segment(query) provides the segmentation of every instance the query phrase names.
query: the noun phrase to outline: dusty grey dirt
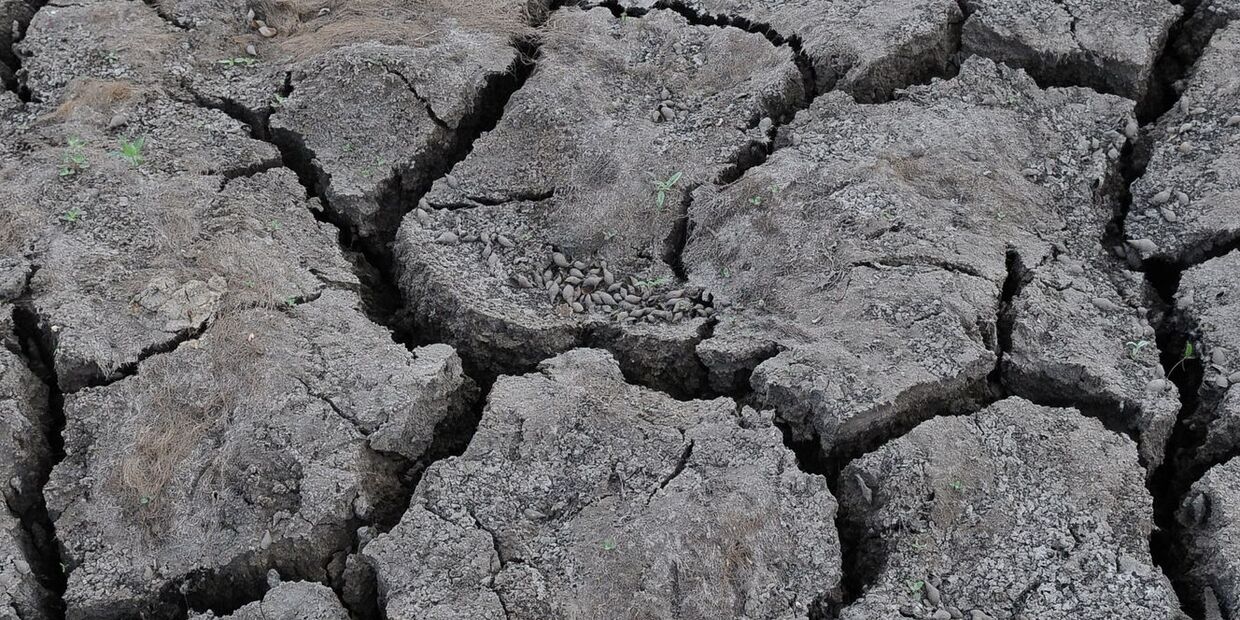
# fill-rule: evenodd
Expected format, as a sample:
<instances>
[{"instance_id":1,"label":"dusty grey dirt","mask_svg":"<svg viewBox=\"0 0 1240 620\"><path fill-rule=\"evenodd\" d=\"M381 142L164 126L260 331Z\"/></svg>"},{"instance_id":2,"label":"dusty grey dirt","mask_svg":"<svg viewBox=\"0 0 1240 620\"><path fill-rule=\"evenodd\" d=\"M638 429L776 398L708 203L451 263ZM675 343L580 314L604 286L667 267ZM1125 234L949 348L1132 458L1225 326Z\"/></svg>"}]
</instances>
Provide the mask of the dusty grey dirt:
<instances>
[{"instance_id":1,"label":"dusty grey dirt","mask_svg":"<svg viewBox=\"0 0 1240 620\"><path fill-rule=\"evenodd\" d=\"M379 590L388 618L707 617L796 618L835 592L840 576L839 544L832 522L836 506L823 478L801 473L768 416L726 400L680 402L651 390L626 384L618 364L606 351L578 350L544 361L537 373L498 380L477 433L463 456L431 466L400 525L363 548L378 576Z\"/></svg>"},{"instance_id":2,"label":"dusty grey dirt","mask_svg":"<svg viewBox=\"0 0 1240 620\"><path fill-rule=\"evenodd\" d=\"M1143 484L1135 444L1074 411L1046 408L1013 397L970 416L935 419L853 463L842 472L840 496L849 528L874 542L879 572L872 588L839 616L846 619L910 616L930 618L945 610L949 617L992 618L1180 618L1179 605L1166 577L1151 562L1148 545L1151 499Z\"/></svg>"},{"instance_id":3,"label":"dusty grey dirt","mask_svg":"<svg viewBox=\"0 0 1240 620\"><path fill-rule=\"evenodd\" d=\"M586 0L0 0L0 620L574 618L1227 620L1239 614L1231 513L1240 449L1240 240L1235 223L1240 176L1240 7L1235 0Z\"/></svg>"}]
</instances>

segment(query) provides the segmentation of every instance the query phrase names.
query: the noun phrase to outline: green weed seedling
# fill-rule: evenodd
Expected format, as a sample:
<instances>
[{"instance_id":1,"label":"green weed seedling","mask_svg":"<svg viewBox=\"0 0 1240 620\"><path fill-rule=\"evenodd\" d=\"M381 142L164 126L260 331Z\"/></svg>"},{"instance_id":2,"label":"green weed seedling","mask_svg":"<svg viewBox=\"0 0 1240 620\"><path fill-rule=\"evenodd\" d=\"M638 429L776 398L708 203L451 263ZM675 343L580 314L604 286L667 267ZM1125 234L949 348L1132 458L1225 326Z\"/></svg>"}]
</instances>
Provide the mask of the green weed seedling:
<instances>
[{"instance_id":1,"label":"green weed seedling","mask_svg":"<svg viewBox=\"0 0 1240 620\"><path fill-rule=\"evenodd\" d=\"M75 224L81 220L86 213L77 207L73 207L64 212L61 216L61 220L69 224Z\"/></svg>"},{"instance_id":2,"label":"green weed seedling","mask_svg":"<svg viewBox=\"0 0 1240 620\"><path fill-rule=\"evenodd\" d=\"M142 152L145 145L145 137L139 137L133 140L126 140L122 139L120 143L120 149L116 154L136 168L141 166L145 160Z\"/></svg>"},{"instance_id":3,"label":"green weed seedling","mask_svg":"<svg viewBox=\"0 0 1240 620\"><path fill-rule=\"evenodd\" d=\"M67 142L68 146L62 160L59 170L59 177L66 177L73 176L89 168L89 163L84 152L85 141L77 137L68 137Z\"/></svg>"},{"instance_id":4,"label":"green weed seedling","mask_svg":"<svg viewBox=\"0 0 1240 620\"><path fill-rule=\"evenodd\" d=\"M661 181L656 181L655 185L656 197L656 207L660 210L664 210L666 203L667 195L674 187L678 183L682 176L682 172L675 172L665 180Z\"/></svg>"},{"instance_id":5,"label":"green weed seedling","mask_svg":"<svg viewBox=\"0 0 1240 620\"><path fill-rule=\"evenodd\" d=\"M1136 341L1129 341L1124 344L1129 348L1129 355L1131 359L1136 360L1141 352L1147 347L1152 344L1150 341L1144 340L1140 340Z\"/></svg>"},{"instance_id":6,"label":"green weed seedling","mask_svg":"<svg viewBox=\"0 0 1240 620\"><path fill-rule=\"evenodd\" d=\"M1171 374L1184 365L1189 360L1195 359L1196 355L1196 350L1194 344L1191 342L1186 342L1184 351L1180 359L1172 368L1167 371L1165 378L1169 378Z\"/></svg>"}]
</instances>

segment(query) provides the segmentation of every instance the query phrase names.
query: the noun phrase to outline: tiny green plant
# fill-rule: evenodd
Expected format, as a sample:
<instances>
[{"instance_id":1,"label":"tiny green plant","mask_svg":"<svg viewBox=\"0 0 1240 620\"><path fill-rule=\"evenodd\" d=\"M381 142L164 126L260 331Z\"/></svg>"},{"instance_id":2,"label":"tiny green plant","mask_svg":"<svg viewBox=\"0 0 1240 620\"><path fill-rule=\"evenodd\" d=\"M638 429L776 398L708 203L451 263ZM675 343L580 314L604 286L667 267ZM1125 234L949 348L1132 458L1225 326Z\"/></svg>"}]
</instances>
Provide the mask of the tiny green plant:
<instances>
[{"instance_id":1,"label":"tiny green plant","mask_svg":"<svg viewBox=\"0 0 1240 620\"><path fill-rule=\"evenodd\" d=\"M916 595L924 588L925 584L924 580L911 580L913 581L908 581L906 585L912 594Z\"/></svg>"},{"instance_id":2,"label":"tiny green plant","mask_svg":"<svg viewBox=\"0 0 1240 620\"><path fill-rule=\"evenodd\" d=\"M67 142L68 146L62 160L59 170L59 176L63 177L67 177L75 175L88 168L89 164L83 149L85 142L81 138L75 137L68 137Z\"/></svg>"},{"instance_id":3,"label":"tiny green plant","mask_svg":"<svg viewBox=\"0 0 1240 620\"><path fill-rule=\"evenodd\" d=\"M363 176L369 179L375 175L379 170L387 165L386 159L380 157L376 157L372 165L364 167L360 171Z\"/></svg>"},{"instance_id":4,"label":"tiny green plant","mask_svg":"<svg viewBox=\"0 0 1240 620\"><path fill-rule=\"evenodd\" d=\"M671 282L671 278L666 276L645 280L640 280L635 283L639 286L649 288L654 288L668 284Z\"/></svg>"},{"instance_id":5,"label":"tiny green plant","mask_svg":"<svg viewBox=\"0 0 1240 620\"><path fill-rule=\"evenodd\" d=\"M287 98L279 94L275 94L273 97L273 107L279 108L283 106Z\"/></svg>"},{"instance_id":6,"label":"tiny green plant","mask_svg":"<svg viewBox=\"0 0 1240 620\"><path fill-rule=\"evenodd\" d=\"M259 63L258 59L251 57L235 57L220 60L218 63L226 68L232 68L238 66L249 67Z\"/></svg>"},{"instance_id":7,"label":"tiny green plant","mask_svg":"<svg viewBox=\"0 0 1240 620\"><path fill-rule=\"evenodd\" d=\"M1180 359L1172 368L1167 371L1166 376L1169 378L1171 374L1184 365L1189 360L1195 359L1196 351L1194 344L1190 341L1185 343L1185 348Z\"/></svg>"},{"instance_id":8,"label":"tiny green plant","mask_svg":"<svg viewBox=\"0 0 1240 620\"><path fill-rule=\"evenodd\" d=\"M761 206L763 202L763 198L760 196L753 196L748 201L751 205L756 206Z\"/></svg>"},{"instance_id":9,"label":"tiny green plant","mask_svg":"<svg viewBox=\"0 0 1240 620\"><path fill-rule=\"evenodd\" d=\"M288 308L292 308L296 306L298 301L295 296L289 296L284 299L284 303Z\"/></svg>"},{"instance_id":10,"label":"tiny green plant","mask_svg":"<svg viewBox=\"0 0 1240 620\"><path fill-rule=\"evenodd\" d=\"M267 227L269 231L278 231L282 229L283 225L281 221L273 219L268 222Z\"/></svg>"},{"instance_id":11,"label":"tiny green plant","mask_svg":"<svg viewBox=\"0 0 1240 620\"><path fill-rule=\"evenodd\" d=\"M65 211L61 216L62 221L70 224L74 224L81 220L84 216L85 212L75 206Z\"/></svg>"},{"instance_id":12,"label":"tiny green plant","mask_svg":"<svg viewBox=\"0 0 1240 620\"><path fill-rule=\"evenodd\" d=\"M958 480L954 480L949 485L954 491L958 492L962 491L964 485L962 481Z\"/></svg>"},{"instance_id":13,"label":"tiny green plant","mask_svg":"<svg viewBox=\"0 0 1240 620\"><path fill-rule=\"evenodd\" d=\"M656 207L661 210L665 207L668 194L680 180L682 176L682 172L675 172L665 180L661 181L656 181L655 185L656 197Z\"/></svg>"},{"instance_id":14,"label":"tiny green plant","mask_svg":"<svg viewBox=\"0 0 1240 620\"><path fill-rule=\"evenodd\" d=\"M1152 344L1150 341L1144 340L1139 340L1135 341L1129 341L1125 343L1129 350L1129 355L1131 359L1136 360L1142 351L1147 347Z\"/></svg>"},{"instance_id":15,"label":"tiny green plant","mask_svg":"<svg viewBox=\"0 0 1240 620\"><path fill-rule=\"evenodd\" d=\"M602 548L607 551L613 551L618 547L617 543L614 538L607 538L602 541Z\"/></svg>"},{"instance_id":16,"label":"tiny green plant","mask_svg":"<svg viewBox=\"0 0 1240 620\"><path fill-rule=\"evenodd\" d=\"M117 153L121 158L127 160L133 167L139 167L143 164L145 160L142 152L145 145L145 137L139 137L132 140L122 139L120 143L120 149Z\"/></svg>"}]
</instances>

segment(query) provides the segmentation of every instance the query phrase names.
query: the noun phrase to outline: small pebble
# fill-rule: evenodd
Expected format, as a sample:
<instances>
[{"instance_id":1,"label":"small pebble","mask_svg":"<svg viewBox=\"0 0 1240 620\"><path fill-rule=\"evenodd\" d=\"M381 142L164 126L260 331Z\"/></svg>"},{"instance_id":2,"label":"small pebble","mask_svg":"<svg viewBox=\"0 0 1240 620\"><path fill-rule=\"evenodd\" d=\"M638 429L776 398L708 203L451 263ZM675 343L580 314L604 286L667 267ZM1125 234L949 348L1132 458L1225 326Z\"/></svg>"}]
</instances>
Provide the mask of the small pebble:
<instances>
[{"instance_id":1,"label":"small pebble","mask_svg":"<svg viewBox=\"0 0 1240 620\"><path fill-rule=\"evenodd\" d=\"M456 234L450 231L444 231L434 240L438 243L446 245L455 245L459 243L460 239Z\"/></svg>"},{"instance_id":2,"label":"small pebble","mask_svg":"<svg viewBox=\"0 0 1240 620\"><path fill-rule=\"evenodd\" d=\"M256 47L252 43L246 45L245 49L246 53L250 56L256 56L258 55Z\"/></svg>"},{"instance_id":3,"label":"small pebble","mask_svg":"<svg viewBox=\"0 0 1240 620\"><path fill-rule=\"evenodd\" d=\"M258 31L261 36L265 38L271 38L277 35L277 29L264 25L259 28Z\"/></svg>"},{"instance_id":4,"label":"small pebble","mask_svg":"<svg viewBox=\"0 0 1240 620\"><path fill-rule=\"evenodd\" d=\"M1171 199L1172 195L1172 190L1168 188L1161 191L1156 194L1150 199L1153 204L1158 205L1165 203Z\"/></svg>"},{"instance_id":5,"label":"small pebble","mask_svg":"<svg viewBox=\"0 0 1240 620\"><path fill-rule=\"evenodd\" d=\"M1226 127L1233 127L1240 126L1240 115L1232 115L1226 122Z\"/></svg>"}]
</instances>

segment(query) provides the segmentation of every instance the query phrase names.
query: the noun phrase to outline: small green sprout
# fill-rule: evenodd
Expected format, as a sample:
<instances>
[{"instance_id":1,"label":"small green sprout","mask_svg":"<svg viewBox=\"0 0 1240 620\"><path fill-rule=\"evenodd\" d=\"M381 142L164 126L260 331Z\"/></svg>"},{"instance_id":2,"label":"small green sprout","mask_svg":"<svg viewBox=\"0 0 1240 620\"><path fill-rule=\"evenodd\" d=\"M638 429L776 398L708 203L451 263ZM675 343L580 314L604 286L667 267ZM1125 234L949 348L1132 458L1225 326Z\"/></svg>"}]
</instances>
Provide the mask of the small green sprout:
<instances>
[{"instance_id":1,"label":"small green sprout","mask_svg":"<svg viewBox=\"0 0 1240 620\"><path fill-rule=\"evenodd\" d=\"M276 93L273 97L273 107L279 108L282 107L287 99L286 97Z\"/></svg>"},{"instance_id":2,"label":"small green sprout","mask_svg":"<svg viewBox=\"0 0 1240 620\"><path fill-rule=\"evenodd\" d=\"M667 195L679 181L682 176L682 172L676 172L663 181L658 181L655 183L656 199L656 207L661 210L665 207Z\"/></svg>"},{"instance_id":3,"label":"small green sprout","mask_svg":"<svg viewBox=\"0 0 1240 620\"><path fill-rule=\"evenodd\" d=\"M925 584L924 580L917 580L913 581L910 581L906 584L912 594L916 595L924 588Z\"/></svg>"},{"instance_id":4,"label":"small green sprout","mask_svg":"<svg viewBox=\"0 0 1240 620\"><path fill-rule=\"evenodd\" d=\"M292 308L296 306L298 299L294 296L290 296L284 299L284 303L288 308Z\"/></svg>"},{"instance_id":5,"label":"small green sprout","mask_svg":"<svg viewBox=\"0 0 1240 620\"><path fill-rule=\"evenodd\" d=\"M258 63L258 59L251 57L236 57L232 58L228 58L218 61L218 64L222 65L226 68L232 68L238 66L250 67Z\"/></svg>"},{"instance_id":6,"label":"small green sprout","mask_svg":"<svg viewBox=\"0 0 1240 620\"><path fill-rule=\"evenodd\" d=\"M73 207L64 212L61 216L61 220L70 224L74 224L81 220L84 216L85 212L77 207Z\"/></svg>"},{"instance_id":7,"label":"small green sprout","mask_svg":"<svg viewBox=\"0 0 1240 620\"><path fill-rule=\"evenodd\" d=\"M1190 341L1185 343L1185 348L1181 358L1171 369L1166 372L1166 377L1168 377L1188 361L1195 358L1196 352L1194 344Z\"/></svg>"},{"instance_id":8,"label":"small green sprout","mask_svg":"<svg viewBox=\"0 0 1240 620\"><path fill-rule=\"evenodd\" d=\"M116 154L130 163L133 167L140 167L145 161L142 151L145 145L145 137L139 137L133 140L121 140L120 145L120 149Z\"/></svg>"},{"instance_id":9,"label":"small green sprout","mask_svg":"<svg viewBox=\"0 0 1240 620\"><path fill-rule=\"evenodd\" d=\"M957 492L961 492L964 486L961 480L953 480L949 485L953 490Z\"/></svg>"},{"instance_id":10,"label":"small green sprout","mask_svg":"<svg viewBox=\"0 0 1240 620\"><path fill-rule=\"evenodd\" d=\"M360 172L363 176L369 179L375 175L379 170L387 165L386 159L380 157L376 157L372 165L363 167Z\"/></svg>"},{"instance_id":11,"label":"small green sprout","mask_svg":"<svg viewBox=\"0 0 1240 620\"><path fill-rule=\"evenodd\" d=\"M1124 344L1129 348L1129 355L1131 359L1136 360L1141 352L1143 350L1147 347L1152 344L1150 341L1144 340L1139 340L1137 341L1129 341Z\"/></svg>"},{"instance_id":12,"label":"small green sprout","mask_svg":"<svg viewBox=\"0 0 1240 620\"><path fill-rule=\"evenodd\" d=\"M607 538L602 541L602 548L607 551L613 551L618 547L617 543L614 538Z\"/></svg>"},{"instance_id":13,"label":"small green sprout","mask_svg":"<svg viewBox=\"0 0 1240 620\"><path fill-rule=\"evenodd\" d=\"M721 277L726 278L730 278L732 274L731 270L727 267L722 267L720 270Z\"/></svg>"},{"instance_id":14,"label":"small green sprout","mask_svg":"<svg viewBox=\"0 0 1240 620\"><path fill-rule=\"evenodd\" d=\"M751 205L756 206L761 206L763 202L763 198L760 196L752 196L748 201Z\"/></svg>"},{"instance_id":15,"label":"small green sprout","mask_svg":"<svg viewBox=\"0 0 1240 620\"><path fill-rule=\"evenodd\" d=\"M269 231L278 231L282 229L283 225L281 221L273 219L268 222L267 227Z\"/></svg>"},{"instance_id":16,"label":"small green sprout","mask_svg":"<svg viewBox=\"0 0 1240 620\"><path fill-rule=\"evenodd\" d=\"M75 175L88 168L89 164L83 149L85 142L81 138L75 137L69 137L67 140L68 147L63 157L59 172L59 177L67 177Z\"/></svg>"}]
</instances>

